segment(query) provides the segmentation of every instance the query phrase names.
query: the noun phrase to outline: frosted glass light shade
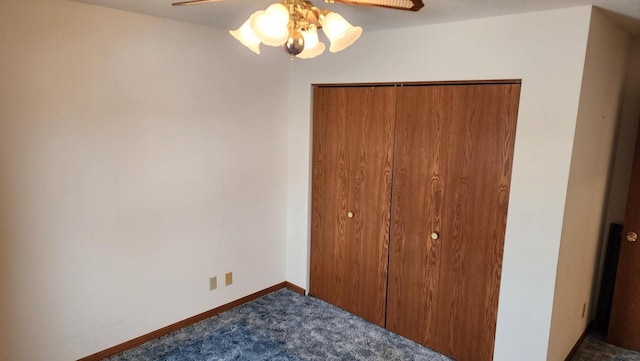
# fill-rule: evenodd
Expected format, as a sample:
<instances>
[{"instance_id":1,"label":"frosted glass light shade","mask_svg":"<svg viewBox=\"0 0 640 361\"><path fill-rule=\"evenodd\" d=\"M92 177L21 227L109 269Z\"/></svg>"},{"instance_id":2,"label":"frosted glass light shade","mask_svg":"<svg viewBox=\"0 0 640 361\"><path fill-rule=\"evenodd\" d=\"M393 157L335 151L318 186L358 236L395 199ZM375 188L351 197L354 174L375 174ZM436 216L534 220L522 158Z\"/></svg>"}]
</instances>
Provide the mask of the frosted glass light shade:
<instances>
[{"instance_id":1,"label":"frosted glass light shade","mask_svg":"<svg viewBox=\"0 0 640 361\"><path fill-rule=\"evenodd\" d=\"M323 43L319 42L316 26L312 26L309 30L301 32L304 39L305 46L303 51L297 55L298 58L305 59L310 59L322 54L326 47Z\"/></svg>"},{"instance_id":2,"label":"frosted glass light shade","mask_svg":"<svg viewBox=\"0 0 640 361\"><path fill-rule=\"evenodd\" d=\"M311 24L308 28L309 29L301 31L302 34L304 39L305 45L305 46L309 46L311 48L315 47L319 41L317 32L317 28L315 25Z\"/></svg>"},{"instance_id":3,"label":"frosted glass light shade","mask_svg":"<svg viewBox=\"0 0 640 361\"><path fill-rule=\"evenodd\" d=\"M260 55L260 45L261 41L252 30L250 26L250 22L248 19L242 26L235 30L228 31L231 35L245 46L255 53Z\"/></svg>"},{"instance_id":4,"label":"frosted glass light shade","mask_svg":"<svg viewBox=\"0 0 640 361\"><path fill-rule=\"evenodd\" d=\"M331 43L329 50L333 53L341 51L353 44L362 34L362 28L358 26L354 27L340 15L331 11L330 13L325 16L322 27L325 34Z\"/></svg>"},{"instance_id":5,"label":"frosted glass light shade","mask_svg":"<svg viewBox=\"0 0 640 361\"><path fill-rule=\"evenodd\" d=\"M269 15L275 18L280 22L285 23L283 24L288 24L290 17L289 11L286 6L281 3L276 3L271 5L264 11Z\"/></svg>"},{"instance_id":6,"label":"frosted glass light shade","mask_svg":"<svg viewBox=\"0 0 640 361\"><path fill-rule=\"evenodd\" d=\"M250 24L251 28L255 34L261 41L264 44L270 46L280 46L286 42L288 38L288 11L286 21L281 12L276 11L267 13L266 11L258 11L250 17Z\"/></svg>"}]
</instances>

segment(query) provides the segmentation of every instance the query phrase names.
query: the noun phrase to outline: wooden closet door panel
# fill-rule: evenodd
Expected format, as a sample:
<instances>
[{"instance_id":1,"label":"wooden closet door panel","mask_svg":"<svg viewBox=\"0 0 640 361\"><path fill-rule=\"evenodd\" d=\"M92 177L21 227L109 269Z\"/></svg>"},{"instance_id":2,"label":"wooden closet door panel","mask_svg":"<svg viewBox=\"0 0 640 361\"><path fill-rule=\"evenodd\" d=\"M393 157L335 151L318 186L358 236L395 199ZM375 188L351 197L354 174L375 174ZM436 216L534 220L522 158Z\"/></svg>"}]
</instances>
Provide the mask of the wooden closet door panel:
<instances>
[{"instance_id":1,"label":"wooden closet door panel","mask_svg":"<svg viewBox=\"0 0 640 361\"><path fill-rule=\"evenodd\" d=\"M393 139L396 93L393 87L355 88L316 88L314 92L313 161L310 294L333 304L379 325L384 326L386 299L386 278L387 272ZM348 217L349 212L353 212L353 218Z\"/></svg>"},{"instance_id":2,"label":"wooden closet door panel","mask_svg":"<svg viewBox=\"0 0 640 361\"><path fill-rule=\"evenodd\" d=\"M439 288L438 275L441 256L440 242L431 239L430 233L441 230L444 183L443 174L446 174L446 163L441 158L441 148L448 149L448 122L439 115L439 106L441 89L437 87L410 87L399 89L398 96L395 142L392 210L388 290L388 303L386 324L388 329L423 344L431 344L441 331L435 327L436 306Z\"/></svg>"},{"instance_id":3,"label":"wooden closet door panel","mask_svg":"<svg viewBox=\"0 0 640 361\"><path fill-rule=\"evenodd\" d=\"M492 360L504 239L519 88L518 84L491 84L404 88L399 91L394 177L390 252L388 328L459 360ZM431 239L430 233L438 233L438 240ZM411 279L411 284L406 284L405 278ZM407 137L411 128L414 135Z\"/></svg>"}]
</instances>

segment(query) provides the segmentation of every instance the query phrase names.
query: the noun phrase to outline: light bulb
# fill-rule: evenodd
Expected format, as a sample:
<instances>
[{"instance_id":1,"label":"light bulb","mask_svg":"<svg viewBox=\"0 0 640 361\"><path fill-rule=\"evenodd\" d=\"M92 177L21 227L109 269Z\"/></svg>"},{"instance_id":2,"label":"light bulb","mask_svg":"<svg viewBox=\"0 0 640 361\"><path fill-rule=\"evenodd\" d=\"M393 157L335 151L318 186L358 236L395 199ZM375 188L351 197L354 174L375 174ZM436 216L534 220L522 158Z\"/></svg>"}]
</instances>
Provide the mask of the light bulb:
<instances>
[{"instance_id":1,"label":"light bulb","mask_svg":"<svg viewBox=\"0 0 640 361\"><path fill-rule=\"evenodd\" d=\"M289 11L286 6L281 3L277 3L270 5L264 12L272 16L282 23L288 24L290 15Z\"/></svg>"},{"instance_id":2,"label":"light bulb","mask_svg":"<svg viewBox=\"0 0 640 361\"><path fill-rule=\"evenodd\" d=\"M313 58L323 53L326 47L323 43L319 42L317 31L317 29L313 24L309 29L301 32L304 39L305 44L304 49L297 57L303 59L308 59Z\"/></svg>"},{"instance_id":3,"label":"light bulb","mask_svg":"<svg viewBox=\"0 0 640 361\"><path fill-rule=\"evenodd\" d=\"M315 25L311 24L307 30L305 30L301 31L302 34L304 38L306 46L310 47L311 48L315 47L319 42L317 31L317 27Z\"/></svg>"},{"instance_id":4,"label":"light bulb","mask_svg":"<svg viewBox=\"0 0 640 361\"><path fill-rule=\"evenodd\" d=\"M255 53L260 55L260 45L261 41L252 30L250 26L250 21L246 20L242 26L235 30L228 31L231 35L245 46Z\"/></svg>"},{"instance_id":5,"label":"light bulb","mask_svg":"<svg viewBox=\"0 0 640 361\"><path fill-rule=\"evenodd\" d=\"M329 50L333 53L341 51L353 44L362 34L362 28L358 26L354 27L340 15L331 11L329 14L325 15L322 27L325 34L331 43Z\"/></svg>"},{"instance_id":6,"label":"light bulb","mask_svg":"<svg viewBox=\"0 0 640 361\"><path fill-rule=\"evenodd\" d=\"M286 42L289 34L288 27L288 12L285 20L282 13L279 12L278 7L271 12L261 11L255 12L250 18L250 27L263 44L270 46L280 46Z\"/></svg>"}]
</instances>

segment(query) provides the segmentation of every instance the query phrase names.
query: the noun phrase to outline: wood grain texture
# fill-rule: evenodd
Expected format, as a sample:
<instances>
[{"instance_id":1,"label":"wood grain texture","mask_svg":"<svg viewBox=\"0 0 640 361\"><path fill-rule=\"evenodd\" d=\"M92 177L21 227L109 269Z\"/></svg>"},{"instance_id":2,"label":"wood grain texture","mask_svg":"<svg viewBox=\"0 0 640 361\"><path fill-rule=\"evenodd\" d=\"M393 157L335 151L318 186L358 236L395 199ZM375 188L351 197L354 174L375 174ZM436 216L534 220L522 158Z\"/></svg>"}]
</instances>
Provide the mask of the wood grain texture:
<instances>
[{"instance_id":1,"label":"wood grain texture","mask_svg":"<svg viewBox=\"0 0 640 361\"><path fill-rule=\"evenodd\" d=\"M607 341L613 344L629 349L640 351L640 278L638 274L640 267L640 241L630 242L626 239L627 232L634 232L640 235L640 211L638 206L640 202L640 137L636 143L636 150L628 194L623 233L620 248L619 258L616 276Z\"/></svg>"},{"instance_id":2,"label":"wood grain texture","mask_svg":"<svg viewBox=\"0 0 640 361\"><path fill-rule=\"evenodd\" d=\"M314 88L312 205L310 294L344 309L380 326L384 326L385 311L392 159L396 89L392 87L373 88ZM347 216L348 212L353 212L353 219Z\"/></svg>"},{"instance_id":3,"label":"wood grain texture","mask_svg":"<svg viewBox=\"0 0 640 361\"><path fill-rule=\"evenodd\" d=\"M520 84L473 85L406 87L398 90L389 271L387 328L402 335L459 360L492 361L512 159ZM433 240L429 235L437 232L440 238Z\"/></svg>"},{"instance_id":4,"label":"wood grain texture","mask_svg":"<svg viewBox=\"0 0 640 361\"><path fill-rule=\"evenodd\" d=\"M175 323L125 342L106 349L80 359L77 361L98 361L115 355L138 346L155 339L214 316L221 313L268 294L283 288L288 288L298 292L305 289L288 282L282 282L280 283L231 302Z\"/></svg>"}]
</instances>

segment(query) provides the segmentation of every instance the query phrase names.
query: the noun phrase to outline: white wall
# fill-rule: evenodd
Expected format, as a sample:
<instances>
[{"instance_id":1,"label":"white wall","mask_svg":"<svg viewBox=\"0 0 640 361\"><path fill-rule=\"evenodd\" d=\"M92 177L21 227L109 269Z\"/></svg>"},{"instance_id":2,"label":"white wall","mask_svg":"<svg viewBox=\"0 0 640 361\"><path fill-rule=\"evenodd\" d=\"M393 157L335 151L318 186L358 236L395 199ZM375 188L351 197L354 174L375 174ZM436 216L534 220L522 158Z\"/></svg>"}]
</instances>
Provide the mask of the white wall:
<instances>
[{"instance_id":1,"label":"white wall","mask_svg":"<svg viewBox=\"0 0 640 361\"><path fill-rule=\"evenodd\" d=\"M608 196L606 216L602 236L598 275L598 281L593 291L595 305L599 301L598 297L601 284L606 251L608 244L609 228L611 223L619 223L623 225L627 203L627 198L631 175L640 118L640 38L634 38L631 43L627 66L626 83L619 127L616 139L615 159L610 184Z\"/></svg>"},{"instance_id":2,"label":"white wall","mask_svg":"<svg viewBox=\"0 0 640 361\"><path fill-rule=\"evenodd\" d=\"M0 360L69 360L79 358L141 335L285 280L287 109L287 62L280 56L254 56L223 31L61 0L4 0L0 4L0 227ZM224 288L220 279L226 271L234 271L234 285ZM208 277L218 275L219 290L208 291Z\"/></svg>"},{"instance_id":3,"label":"white wall","mask_svg":"<svg viewBox=\"0 0 640 361\"><path fill-rule=\"evenodd\" d=\"M600 245L600 252L599 267L597 273L597 281L592 291L593 305L600 303L599 296L605 259L609 238L609 228L611 223L619 223L623 225L627 203L627 198L630 182L640 115L640 38L635 37L631 42L627 65L624 99L621 109L621 114L616 139L615 156L608 195L606 215ZM592 317L595 312L592 306Z\"/></svg>"},{"instance_id":4,"label":"white wall","mask_svg":"<svg viewBox=\"0 0 640 361\"><path fill-rule=\"evenodd\" d=\"M634 38L632 42L628 58L626 86L621 118L618 132L615 159L608 202L605 226L603 233L603 256L606 248L610 223L623 223L625 214L627 197L634 155L640 117L640 38Z\"/></svg>"},{"instance_id":5,"label":"white wall","mask_svg":"<svg viewBox=\"0 0 640 361\"><path fill-rule=\"evenodd\" d=\"M294 62L291 72L289 94L289 152L287 258L287 279L307 288L309 248L310 116L311 83L383 82L522 78L522 89L517 128L510 200L505 245L494 360L538 361L546 359L561 231L589 26L591 6L568 9L376 32L365 32L359 41L343 53L326 55L310 61Z\"/></svg>"},{"instance_id":6,"label":"white wall","mask_svg":"<svg viewBox=\"0 0 640 361\"><path fill-rule=\"evenodd\" d=\"M574 141L569 183L561 241L549 344L548 360L557 361L564 360L589 324L592 311L596 306L592 298L592 290L597 282L600 260L601 236L605 227L605 215L610 175L612 167L617 126L619 121L626 73L627 57L631 37L597 10L592 13L576 130Z\"/></svg>"}]
</instances>

